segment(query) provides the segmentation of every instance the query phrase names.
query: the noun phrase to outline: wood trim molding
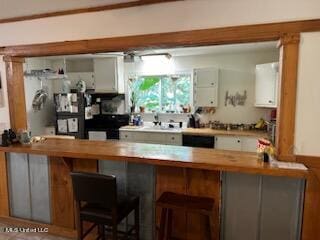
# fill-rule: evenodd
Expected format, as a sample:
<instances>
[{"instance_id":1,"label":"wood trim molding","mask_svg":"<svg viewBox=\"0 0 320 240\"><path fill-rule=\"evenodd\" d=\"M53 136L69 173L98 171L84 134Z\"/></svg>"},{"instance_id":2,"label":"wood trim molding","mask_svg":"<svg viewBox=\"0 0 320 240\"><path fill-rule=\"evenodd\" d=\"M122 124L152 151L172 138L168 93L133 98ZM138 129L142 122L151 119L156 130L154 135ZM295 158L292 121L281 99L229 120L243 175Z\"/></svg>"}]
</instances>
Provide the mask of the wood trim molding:
<instances>
[{"instance_id":1,"label":"wood trim molding","mask_svg":"<svg viewBox=\"0 0 320 240\"><path fill-rule=\"evenodd\" d=\"M301 155L297 155L296 158L297 162L298 162L302 163L311 168L319 168L320 170L320 156L311 156Z\"/></svg>"},{"instance_id":2,"label":"wood trim molding","mask_svg":"<svg viewBox=\"0 0 320 240\"><path fill-rule=\"evenodd\" d=\"M279 86L280 92L278 102L279 102L279 106L277 110L277 129L276 140L277 156L279 160L288 161L295 161L294 148L295 122L296 102L297 74L299 53L299 49L300 33L289 33L282 36L280 40L280 63L279 70L280 68L279 79L280 81Z\"/></svg>"},{"instance_id":3,"label":"wood trim molding","mask_svg":"<svg viewBox=\"0 0 320 240\"><path fill-rule=\"evenodd\" d=\"M25 61L25 59L20 57L8 56L4 56L3 59L4 62L9 62L24 63Z\"/></svg>"},{"instance_id":4,"label":"wood trim molding","mask_svg":"<svg viewBox=\"0 0 320 240\"><path fill-rule=\"evenodd\" d=\"M273 41L278 40L287 33L292 33L320 31L320 19L290 22L264 24L248 25L208 29L174 32L142 35L84 40L59 42L27 45L11 46L3 47L0 51L0 55L28 57L80 54L104 52L127 51L152 48L167 48L191 46L219 45L224 44L243 43L267 41Z\"/></svg>"},{"instance_id":5,"label":"wood trim molding","mask_svg":"<svg viewBox=\"0 0 320 240\"><path fill-rule=\"evenodd\" d=\"M100 6L84 8L75 9L59 11L44 13L29 15L22 16L9 18L0 19L0 24L15 22L31 20L43 18L54 17L68 15L79 14L84 13L95 12L111 10L126 8L134 7L153 4L160 3L168 2L181 1L185 1L183 0L136 0L138 1L122 3L111 4Z\"/></svg>"}]
</instances>

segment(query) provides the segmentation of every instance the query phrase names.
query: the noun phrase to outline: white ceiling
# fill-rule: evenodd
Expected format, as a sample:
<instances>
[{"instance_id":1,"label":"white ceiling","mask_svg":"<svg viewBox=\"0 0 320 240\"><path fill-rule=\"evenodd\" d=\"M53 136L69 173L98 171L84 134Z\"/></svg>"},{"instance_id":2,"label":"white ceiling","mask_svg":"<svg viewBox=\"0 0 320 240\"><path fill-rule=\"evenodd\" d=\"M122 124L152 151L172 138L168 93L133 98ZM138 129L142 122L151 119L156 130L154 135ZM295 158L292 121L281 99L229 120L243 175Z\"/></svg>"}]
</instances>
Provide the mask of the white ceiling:
<instances>
[{"instance_id":1,"label":"white ceiling","mask_svg":"<svg viewBox=\"0 0 320 240\"><path fill-rule=\"evenodd\" d=\"M105 5L120 3L127 2L133 2L138 0L0 0L0 19L16 17L44 13L53 12L57 11L75 9L91 7Z\"/></svg>"}]
</instances>

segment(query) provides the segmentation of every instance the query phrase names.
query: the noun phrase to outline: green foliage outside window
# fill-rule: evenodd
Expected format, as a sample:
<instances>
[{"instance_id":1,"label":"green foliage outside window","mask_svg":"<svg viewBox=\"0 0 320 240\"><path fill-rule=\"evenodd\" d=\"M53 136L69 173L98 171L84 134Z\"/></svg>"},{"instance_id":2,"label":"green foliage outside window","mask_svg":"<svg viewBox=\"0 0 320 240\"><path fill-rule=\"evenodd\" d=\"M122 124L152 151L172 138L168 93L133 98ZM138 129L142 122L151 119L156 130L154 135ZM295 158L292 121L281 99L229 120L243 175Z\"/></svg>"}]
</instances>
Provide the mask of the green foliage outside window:
<instances>
[{"instance_id":1,"label":"green foliage outside window","mask_svg":"<svg viewBox=\"0 0 320 240\"><path fill-rule=\"evenodd\" d=\"M141 76L131 80L129 85L130 89L129 88L131 99L131 104L137 107L144 106L146 110L146 112L150 112L154 111L159 112L181 112L181 106L188 106L191 102L191 76L188 74L179 74L177 75L149 76Z\"/></svg>"}]
</instances>

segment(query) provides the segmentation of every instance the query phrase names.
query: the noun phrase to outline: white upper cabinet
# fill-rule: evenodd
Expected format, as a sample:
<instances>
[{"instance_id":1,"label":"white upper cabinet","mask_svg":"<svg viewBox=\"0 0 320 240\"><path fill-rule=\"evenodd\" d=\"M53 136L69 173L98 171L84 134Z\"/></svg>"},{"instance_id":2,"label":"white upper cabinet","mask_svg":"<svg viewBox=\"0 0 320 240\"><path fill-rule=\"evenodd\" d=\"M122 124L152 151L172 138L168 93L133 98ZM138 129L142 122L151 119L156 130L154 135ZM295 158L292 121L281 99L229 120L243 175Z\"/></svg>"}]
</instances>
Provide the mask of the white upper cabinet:
<instances>
[{"instance_id":1,"label":"white upper cabinet","mask_svg":"<svg viewBox=\"0 0 320 240\"><path fill-rule=\"evenodd\" d=\"M218 105L218 93L219 73L219 69L215 68L205 68L203 69L195 69L194 72L194 105L197 107L217 107Z\"/></svg>"},{"instance_id":2,"label":"white upper cabinet","mask_svg":"<svg viewBox=\"0 0 320 240\"><path fill-rule=\"evenodd\" d=\"M269 107L273 108L277 107L278 84L279 70L279 66L278 62L274 62L276 63L271 63L256 65L256 71L255 94L255 106L258 107Z\"/></svg>"},{"instance_id":3,"label":"white upper cabinet","mask_svg":"<svg viewBox=\"0 0 320 240\"><path fill-rule=\"evenodd\" d=\"M98 58L94 59L94 65L95 87L95 91L98 92L115 92L122 93L124 92L123 81L123 61L121 61L121 57L110 57L106 58Z\"/></svg>"},{"instance_id":4,"label":"white upper cabinet","mask_svg":"<svg viewBox=\"0 0 320 240\"><path fill-rule=\"evenodd\" d=\"M93 72L70 72L68 73L67 74L69 80L70 80L72 89L73 88L76 88L76 85L79 80L83 80L86 84L86 88L89 89L94 89L94 76Z\"/></svg>"}]
</instances>

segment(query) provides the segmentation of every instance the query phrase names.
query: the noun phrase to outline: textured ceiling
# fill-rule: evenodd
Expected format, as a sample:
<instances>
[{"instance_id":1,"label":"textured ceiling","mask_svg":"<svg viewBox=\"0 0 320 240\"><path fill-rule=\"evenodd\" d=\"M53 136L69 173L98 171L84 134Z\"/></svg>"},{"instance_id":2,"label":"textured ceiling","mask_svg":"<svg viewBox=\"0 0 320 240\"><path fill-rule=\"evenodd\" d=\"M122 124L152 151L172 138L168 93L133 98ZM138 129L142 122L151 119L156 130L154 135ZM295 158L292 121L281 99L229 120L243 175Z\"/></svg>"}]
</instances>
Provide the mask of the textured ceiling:
<instances>
[{"instance_id":1,"label":"textured ceiling","mask_svg":"<svg viewBox=\"0 0 320 240\"><path fill-rule=\"evenodd\" d=\"M0 0L0 19L24 16L58 11L74 9L84 8L105 5L120 3L138 1L136 0Z\"/></svg>"}]
</instances>

